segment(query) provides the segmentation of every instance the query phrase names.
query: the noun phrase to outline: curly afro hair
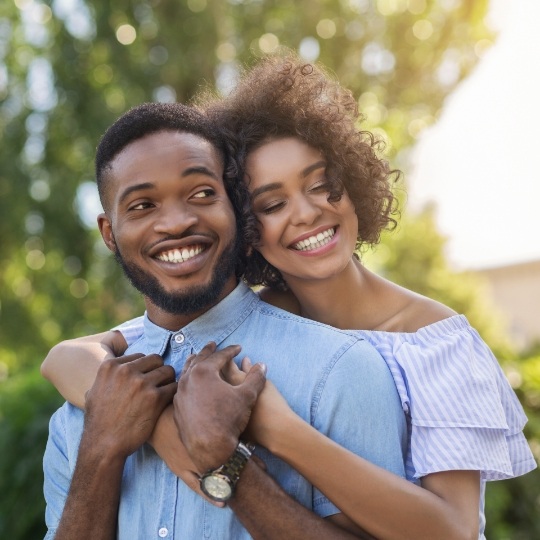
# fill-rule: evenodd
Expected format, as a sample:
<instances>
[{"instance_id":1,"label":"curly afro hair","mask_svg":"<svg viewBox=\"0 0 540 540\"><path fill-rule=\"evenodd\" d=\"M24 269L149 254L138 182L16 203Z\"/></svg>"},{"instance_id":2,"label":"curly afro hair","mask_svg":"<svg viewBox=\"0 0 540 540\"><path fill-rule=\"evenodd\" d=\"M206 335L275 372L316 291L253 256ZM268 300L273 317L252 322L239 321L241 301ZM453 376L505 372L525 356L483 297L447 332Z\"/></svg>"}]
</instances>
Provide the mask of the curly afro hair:
<instances>
[{"instance_id":1,"label":"curly afro hair","mask_svg":"<svg viewBox=\"0 0 540 540\"><path fill-rule=\"evenodd\" d=\"M297 137L322 153L327 161L327 176L330 183L329 202L337 202L345 190L353 203L358 219L358 249L363 245L372 245L378 242L382 229L395 227L397 221L392 217L397 211L397 200L392 192L392 184L400 175L399 171L390 170L388 163L377 155L383 144L369 132L358 130L357 123L362 119L355 99L350 91L344 88L319 66L303 62L292 51L286 54L264 58L252 68L246 70L229 96L217 100L205 95L199 101L211 119L221 127L229 150L237 158L239 179L245 178L245 165L248 154L271 140L292 136ZM258 252L253 251L248 260L244 278L250 284L286 289L286 285L279 271L271 265ZM246 221L249 244L256 247L260 237L256 219L252 216Z\"/></svg>"}]
</instances>

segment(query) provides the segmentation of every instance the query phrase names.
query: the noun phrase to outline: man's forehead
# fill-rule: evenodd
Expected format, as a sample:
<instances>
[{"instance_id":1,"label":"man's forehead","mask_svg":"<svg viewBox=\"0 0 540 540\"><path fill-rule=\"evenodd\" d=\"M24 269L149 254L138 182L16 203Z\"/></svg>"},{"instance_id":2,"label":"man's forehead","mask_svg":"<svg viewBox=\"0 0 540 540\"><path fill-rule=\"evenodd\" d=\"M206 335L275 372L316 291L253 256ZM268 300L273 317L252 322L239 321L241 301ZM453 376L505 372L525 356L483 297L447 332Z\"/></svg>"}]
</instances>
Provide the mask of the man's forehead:
<instances>
[{"instance_id":1,"label":"man's forehead","mask_svg":"<svg viewBox=\"0 0 540 540\"><path fill-rule=\"evenodd\" d=\"M164 130L146 135L129 143L112 161L111 168L115 170L128 166L134 162L174 155L183 161L202 161L222 166L221 154L211 142L201 136L187 132Z\"/></svg>"}]
</instances>

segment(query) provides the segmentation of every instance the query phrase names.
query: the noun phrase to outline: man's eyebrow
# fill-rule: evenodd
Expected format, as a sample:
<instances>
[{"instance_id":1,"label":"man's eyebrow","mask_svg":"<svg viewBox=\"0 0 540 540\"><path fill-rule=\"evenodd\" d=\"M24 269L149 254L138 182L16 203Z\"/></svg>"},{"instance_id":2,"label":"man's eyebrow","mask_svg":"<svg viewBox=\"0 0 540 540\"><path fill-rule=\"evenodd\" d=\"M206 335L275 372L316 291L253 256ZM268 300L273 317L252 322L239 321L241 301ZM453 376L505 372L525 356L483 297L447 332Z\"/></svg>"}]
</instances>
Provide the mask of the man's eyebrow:
<instances>
[{"instance_id":1,"label":"man's eyebrow","mask_svg":"<svg viewBox=\"0 0 540 540\"><path fill-rule=\"evenodd\" d=\"M182 172L181 177L184 177L196 174L200 174L204 175L209 176L214 179L219 181L221 179L214 172L206 167L202 166L194 166L186 169Z\"/></svg>"},{"instance_id":2,"label":"man's eyebrow","mask_svg":"<svg viewBox=\"0 0 540 540\"><path fill-rule=\"evenodd\" d=\"M251 199L254 200L258 196L269 191L279 189L283 186L283 182L273 182L260 187L254 190L251 195ZM315 170L326 167L326 161L322 160L314 163L305 168L301 173L302 177L306 177Z\"/></svg>"},{"instance_id":3,"label":"man's eyebrow","mask_svg":"<svg viewBox=\"0 0 540 540\"><path fill-rule=\"evenodd\" d=\"M155 189L155 184L148 182L137 184L128 187L123 191L119 198L119 204L123 203L128 196L132 193L136 191L151 189Z\"/></svg>"}]
</instances>

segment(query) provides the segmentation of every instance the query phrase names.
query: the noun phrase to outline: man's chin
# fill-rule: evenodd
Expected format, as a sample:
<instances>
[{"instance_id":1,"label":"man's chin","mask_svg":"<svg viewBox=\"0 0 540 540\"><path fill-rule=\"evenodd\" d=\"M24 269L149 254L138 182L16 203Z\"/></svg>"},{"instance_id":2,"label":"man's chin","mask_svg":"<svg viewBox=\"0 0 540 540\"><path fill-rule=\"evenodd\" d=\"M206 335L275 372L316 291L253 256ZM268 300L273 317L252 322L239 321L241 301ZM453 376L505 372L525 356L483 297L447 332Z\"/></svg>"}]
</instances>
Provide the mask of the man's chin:
<instances>
[{"instance_id":1,"label":"man's chin","mask_svg":"<svg viewBox=\"0 0 540 540\"><path fill-rule=\"evenodd\" d=\"M124 259L118 250L115 255L125 274L135 288L153 305L168 314L186 316L197 314L214 305L222 299L232 289L231 285L235 284L234 272L237 258L237 245L233 242L222 254L218 263L213 269L211 276L203 283L196 283L179 288L162 283L157 277L135 264Z\"/></svg>"}]
</instances>

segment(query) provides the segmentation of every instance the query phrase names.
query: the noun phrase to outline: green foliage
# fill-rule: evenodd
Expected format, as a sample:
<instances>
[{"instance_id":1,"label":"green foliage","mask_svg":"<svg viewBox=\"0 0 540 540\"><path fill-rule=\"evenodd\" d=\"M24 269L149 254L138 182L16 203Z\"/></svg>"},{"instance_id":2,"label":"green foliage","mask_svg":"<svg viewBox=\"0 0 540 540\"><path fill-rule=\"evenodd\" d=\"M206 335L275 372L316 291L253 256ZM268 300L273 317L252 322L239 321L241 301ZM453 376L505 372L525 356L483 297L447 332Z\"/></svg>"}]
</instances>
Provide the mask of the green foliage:
<instances>
[{"instance_id":1,"label":"green foliage","mask_svg":"<svg viewBox=\"0 0 540 540\"><path fill-rule=\"evenodd\" d=\"M45 531L43 518L45 507L42 490L43 486L42 457L48 432L48 423L51 415L61 402L57 393L51 385L44 383L38 371L34 369L0 384L0 537L14 539L43 538Z\"/></svg>"},{"instance_id":2,"label":"green foliage","mask_svg":"<svg viewBox=\"0 0 540 540\"><path fill-rule=\"evenodd\" d=\"M115 2L15 0L0 3L0 235L2 242L0 277L0 536L14 540L40 538L43 532L40 460L46 439L46 420L59 401L54 392L38 375L35 368L51 346L60 339L100 331L143 310L141 300L123 279L87 215L92 206L93 153L101 133L126 109L145 100L189 100L205 82L223 89L240 64L283 45L310 54L319 50L319 57L354 93L366 118L364 125L386 141L388 154L398 166L405 162L406 151L421 130L436 119L444 98L471 69L492 39L482 20L488 0L300 0L293 5L283 0L190 0L169 3L162 0L119 0ZM407 218L398 233L385 237L372 263L390 278L465 312L496 350L510 356L484 304L476 298L477 283L468 277L454 275L446 265L443 253L444 240L436 233L430 214ZM515 502L519 484L503 483L496 507L505 520ZM491 516L499 531L505 524Z\"/></svg>"},{"instance_id":3,"label":"green foliage","mask_svg":"<svg viewBox=\"0 0 540 540\"><path fill-rule=\"evenodd\" d=\"M497 540L527 540L540 537L540 494L538 488L540 484L540 470L536 469L528 475L500 483L489 484L486 497L486 514L488 526L486 533L486 538ZM526 355L520 360L506 366L507 373L519 396L529 420L525 430L526 435L537 461L540 460L540 354Z\"/></svg>"}]
</instances>

